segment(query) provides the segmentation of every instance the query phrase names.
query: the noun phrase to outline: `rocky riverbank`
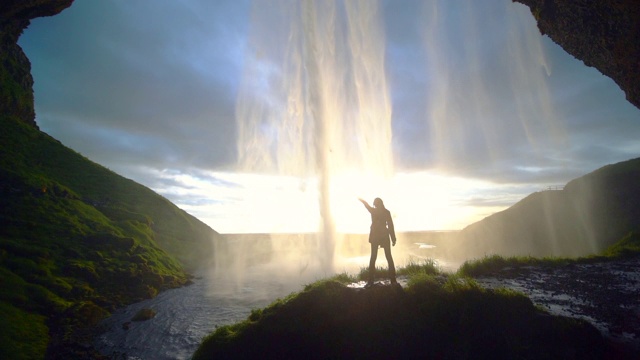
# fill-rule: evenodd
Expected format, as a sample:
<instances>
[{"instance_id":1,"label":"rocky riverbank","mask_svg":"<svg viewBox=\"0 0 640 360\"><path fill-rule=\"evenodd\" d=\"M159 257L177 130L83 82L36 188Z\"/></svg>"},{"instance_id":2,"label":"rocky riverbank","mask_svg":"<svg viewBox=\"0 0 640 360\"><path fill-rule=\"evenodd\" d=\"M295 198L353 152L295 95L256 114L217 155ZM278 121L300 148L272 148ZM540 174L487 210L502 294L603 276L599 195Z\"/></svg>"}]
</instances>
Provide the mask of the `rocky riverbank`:
<instances>
[{"instance_id":1,"label":"rocky riverbank","mask_svg":"<svg viewBox=\"0 0 640 360\"><path fill-rule=\"evenodd\" d=\"M476 278L480 284L488 288L505 287L525 293L535 303L553 314L585 319L591 323L625 352L640 353L640 256L631 259L590 263L570 264L558 267L532 266L517 269L507 268L494 275Z\"/></svg>"}]
</instances>

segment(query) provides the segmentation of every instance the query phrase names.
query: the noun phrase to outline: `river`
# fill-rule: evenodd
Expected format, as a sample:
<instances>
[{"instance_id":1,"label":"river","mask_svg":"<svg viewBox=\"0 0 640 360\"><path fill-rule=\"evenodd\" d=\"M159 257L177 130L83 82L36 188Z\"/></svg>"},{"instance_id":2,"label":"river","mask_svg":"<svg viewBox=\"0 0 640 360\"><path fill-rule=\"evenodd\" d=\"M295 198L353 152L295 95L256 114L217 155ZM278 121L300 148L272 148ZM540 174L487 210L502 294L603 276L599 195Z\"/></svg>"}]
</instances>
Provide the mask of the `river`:
<instances>
[{"instance_id":1,"label":"river","mask_svg":"<svg viewBox=\"0 0 640 360\"><path fill-rule=\"evenodd\" d=\"M245 319L252 309L263 307L279 297L286 295L290 289L282 284L275 282L256 281L247 283L240 291L234 294L223 291L216 291L217 282L213 275L204 272L197 277L192 285L163 292L153 299L146 300L115 311L103 324L107 331L100 335L95 342L96 347L103 355L112 355L118 359L155 359L159 360L180 359L189 359L197 348L203 337L212 332L219 326L234 323ZM130 322L132 317L142 308L149 308L156 311L156 316L147 321L131 322L128 329L123 328L123 324Z\"/></svg>"},{"instance_id":2,"label":"river","mask_svg":"<svg viewBox=\"0 0 640 360\"><path fill-rule=\"evenodd\" d=\"M340 272L355 274L368 264L369 250L366 235L351 235L338 242L333 272L327 272L315 258L319 239L313 234L278 235L246 235L225 235L225 242L216 248L217 256L211 267L200 271L191 285L162 292L155 298L136 303L116 311L101 324L105 331L95 339L94 346L103 354L116 359L146 359L163 360L189 359L195 351L203 338L220 326L234 323L246 319L252 309L265 307L277 299L303 289L304 285ZM435 258L447 233L431 232L398 234L398 245L392 249L396 266L403 266L410 262L417 262L424 258ZM148 321L131 322L132 317L142 308L151 308L157 315ZM443 269L455 270L458 264L450 263L440 260ZM376 265L386 267L386 261L381 250Z\"/></svg>"}]
</instances>

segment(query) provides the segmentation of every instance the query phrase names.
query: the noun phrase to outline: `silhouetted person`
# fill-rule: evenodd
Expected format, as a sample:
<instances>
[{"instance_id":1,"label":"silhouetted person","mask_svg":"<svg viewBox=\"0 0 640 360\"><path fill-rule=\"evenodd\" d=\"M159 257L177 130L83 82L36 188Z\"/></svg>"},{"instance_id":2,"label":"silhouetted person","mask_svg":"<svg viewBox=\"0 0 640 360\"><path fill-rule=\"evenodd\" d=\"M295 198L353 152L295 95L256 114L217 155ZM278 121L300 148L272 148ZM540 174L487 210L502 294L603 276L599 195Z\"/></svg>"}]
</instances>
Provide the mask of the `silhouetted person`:
<instances>
[{"instance_id":1,"label":"silhouetted person","mask_svg":"<svg viewBox=\"0 0 640 360\"><path fill-rule=\"evenodd\" d=\"M376 198L373 202L374 207L371 207L364 199L359 199L370 213L372 221L369 237L369 241L371 246L371 254L369 266L369 278L367 286L373 285L374 281L375 264L377 257L378 248L381 247L384 249L389 269L389 276L392 284L396 284L396 278L394 262L391 253L390 237L394 247L396 243L396 237L393 222L391 216L390 211L385 208L383 202L380 198Z\"/></svg>"}]
</instances>

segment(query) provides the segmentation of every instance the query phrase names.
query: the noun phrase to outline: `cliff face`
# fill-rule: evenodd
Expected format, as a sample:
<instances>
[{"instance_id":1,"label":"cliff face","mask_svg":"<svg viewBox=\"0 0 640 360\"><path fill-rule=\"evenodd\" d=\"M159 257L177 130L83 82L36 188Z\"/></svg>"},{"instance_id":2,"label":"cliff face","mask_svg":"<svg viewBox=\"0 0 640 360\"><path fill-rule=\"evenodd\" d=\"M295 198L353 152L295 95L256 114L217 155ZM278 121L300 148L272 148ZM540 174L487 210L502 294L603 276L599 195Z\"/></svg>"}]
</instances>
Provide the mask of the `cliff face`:
<instances>
[{"instance_id":1,"label":"cliff face","mask_svg":"<svg viewBox=\"0 0 640 360\"><path fill-rule=\"evenodd\" d=\"M594 67L615 81L625 93L628 101L640 109L640 2L636 0L512 0L528 6L536 20L541 33L547 35L567 52L582 61L588 66Z\"/></svg>"},{"instance_id":2,"label":"cliff face","mask_svg":"<svg viewBox=\"0 0 640 360\"><path fill-rule=\"evenodd\" d=\"M5 114L19 119L24 122L36 127L35 118L33 88L33 81L30 62L17 42L24 29L29 25L32 18L55 15L72 4L73 0L3 0L0 6L0 114Z\"/></svg>"}]
</instances>

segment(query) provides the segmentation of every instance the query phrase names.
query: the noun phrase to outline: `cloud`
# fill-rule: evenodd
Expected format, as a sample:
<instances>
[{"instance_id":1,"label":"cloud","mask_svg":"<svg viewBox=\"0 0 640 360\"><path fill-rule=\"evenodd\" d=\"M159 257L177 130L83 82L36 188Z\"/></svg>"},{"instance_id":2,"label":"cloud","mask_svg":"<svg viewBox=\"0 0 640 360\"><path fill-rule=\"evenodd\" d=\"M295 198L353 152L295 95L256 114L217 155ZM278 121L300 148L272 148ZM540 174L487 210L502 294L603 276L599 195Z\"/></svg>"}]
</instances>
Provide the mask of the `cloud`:
<instances>
[{"instance_id":1,"label":"cloud","mask_svg":"<svg viewBox=\"0 0 640 360\"><path fill-rule=\"evenodd\" d=\"M147 153L147 160L160 167L166 162L212 168L233 163L235 155L235 127L234 114L237 86L235 80L242 70L243 23L241 8L248 6L242 3L192 3L188 5L171 2L124 4L109 2L78 2L57 17L36 20L20 41L32 60L35 83L37 120L44 130L86 151L87 155L108 163ZM69 131L83 133L82 137L64 135ZM174 151L160 151L163 146ZM105 147L111 147L113 151L105 152ZM114 159L109 159L109 153L114 153ZM136 143L134 149L126 145Z\"/></svg>"},{"instance_id":2,"label":"cloud","mask_svg":"<svg viewBox=\"0 0 640 360\"><path fill-rule=\"evenodd\" d=\"M640 156L640 111L627 102L619 88L596 70L585 66L538 32L528 8L508 1L382 1L382 5L384 27L385 69L392 103L393 155L397 172L437 171L452 177L478 179L491 183L486 194L470 194L466 205L487 208L507 204L532 189L563 183L608 164ZM266 56L285 49L287 44L275 43L269 31L287 32L288 24L256 23L250 1L193 1L183 2L165 1L109 2L81 1L54 17L35 19L19 41L32 63L35 87L37 122L42 129L85 156L167 195L170 199L196 211L198 205L218 205L238 198L243 184L257 184L250 181L225 182L210 172L233 172L238 156L236 108L238 92L250 61L270 64ZM257 84L262 80L276 85L283 69L270 68L264 79L250 79ZM256 47L248 37L251 32L263 32L259 39L272 39ZM173 171L199 180L193 184L168 175ZM492 193L493 185L502 186L512 195L501 197ZM265 92L269 87L254 87L254 91L266 99L279 94ZM216 184L219 193L200 193L207 183ZM286 103L286 99L272 99L271 105Z\"/></svg>"}]
</instances>

